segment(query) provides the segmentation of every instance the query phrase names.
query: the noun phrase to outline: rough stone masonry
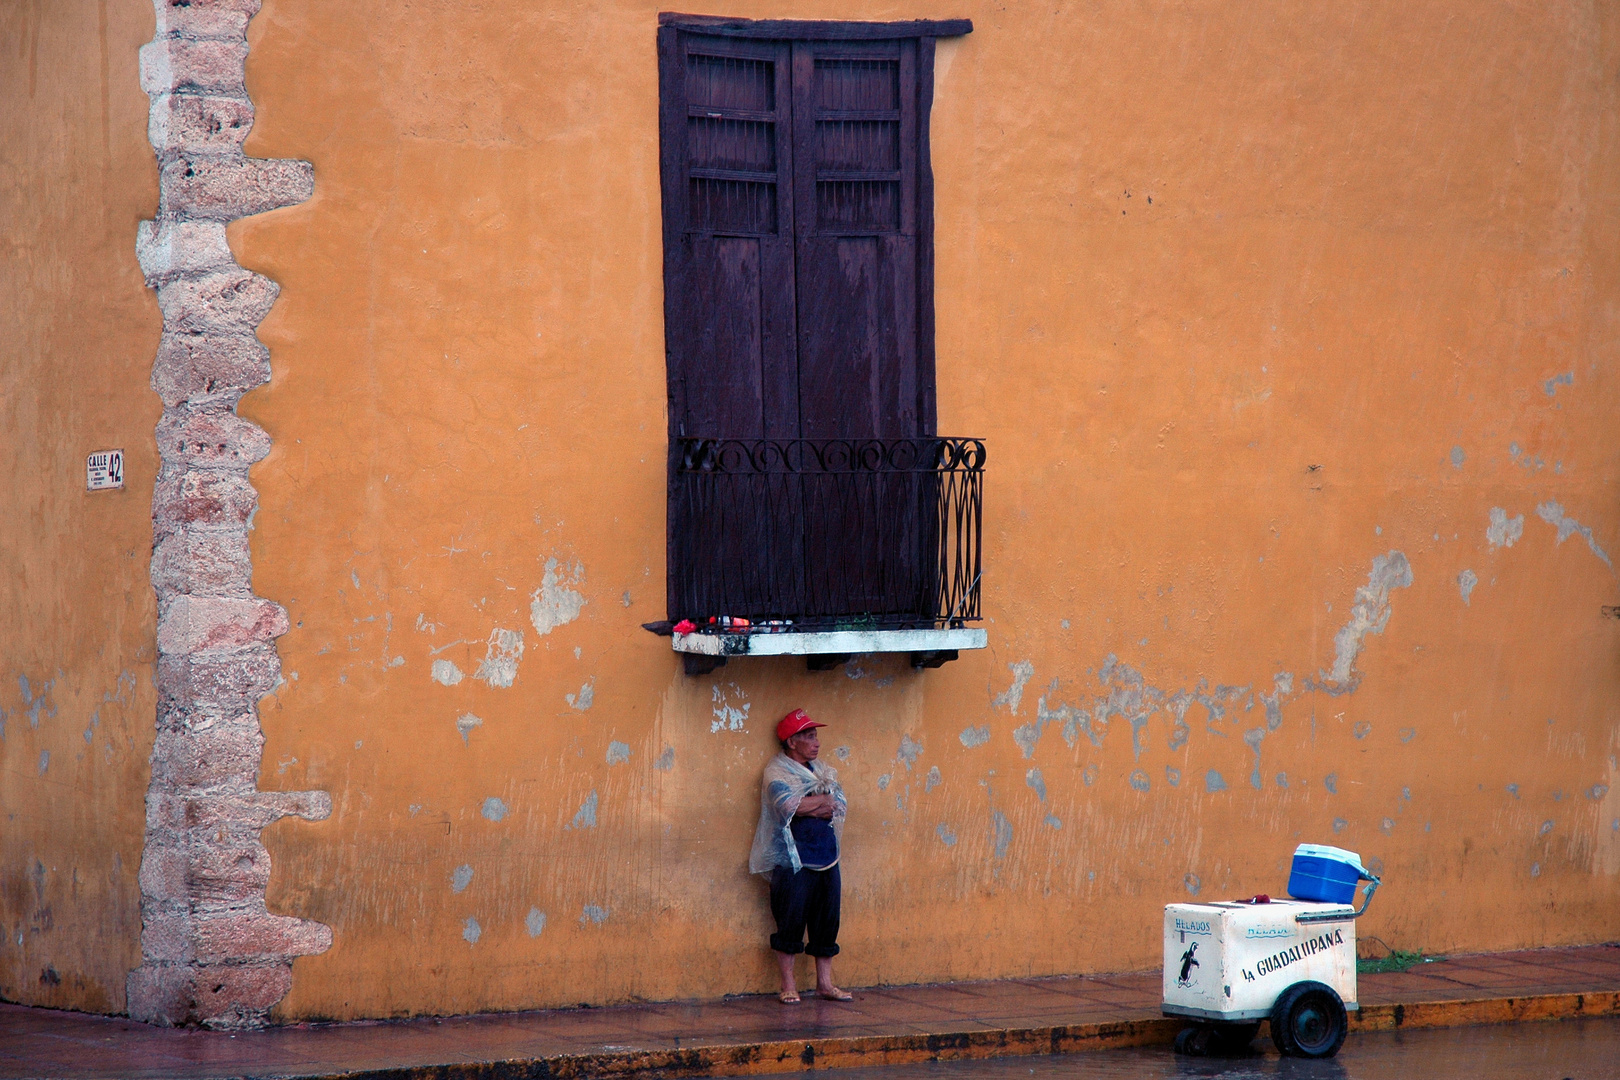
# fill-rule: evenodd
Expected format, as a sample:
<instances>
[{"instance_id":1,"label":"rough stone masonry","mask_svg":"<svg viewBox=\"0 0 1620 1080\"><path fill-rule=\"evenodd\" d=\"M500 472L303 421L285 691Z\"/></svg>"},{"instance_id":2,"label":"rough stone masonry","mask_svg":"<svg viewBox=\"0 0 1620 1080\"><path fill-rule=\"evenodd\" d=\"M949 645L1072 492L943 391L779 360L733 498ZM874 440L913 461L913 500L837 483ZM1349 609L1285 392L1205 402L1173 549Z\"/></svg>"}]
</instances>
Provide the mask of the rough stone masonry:
<instances>
[{"instance_id":1,"label":"rough stone masonry","mask_svg":"<svg viewBox=\"0 0 1620 1080\"><path fill-rule=\"evenodd\" d=\"M248 529L258 501L247 470L271 450L269 434L235 413L240 396L270 379L269 355L254 331L277 297L275 282L239 267L227 246L225 228L230 220L305 201L313 193L313 166L303 161L249 159L241 150L254 116L244 82L247 25L260 0L155 0L157 30L140 55L141 85L150 97L149 135L161 173L158 217L139 226L137 252L148 285L156 289L165 325L151 380L166 407L156 433L161 462L153 497L154 552L151 571L158 602L158 712L140 873L143 963L128 975L128 1014L148 1023L257 1027L290 988L292 958L328 949L332 931L321 923L270 914L264 902L271 863L259 835L265 826L289 814L320 821L331 813L328 793L257 791L262 744L256 701L278 683L280 667L274 639L289 629L285 609L252 593Z\"/></svg>"}]
</instances>

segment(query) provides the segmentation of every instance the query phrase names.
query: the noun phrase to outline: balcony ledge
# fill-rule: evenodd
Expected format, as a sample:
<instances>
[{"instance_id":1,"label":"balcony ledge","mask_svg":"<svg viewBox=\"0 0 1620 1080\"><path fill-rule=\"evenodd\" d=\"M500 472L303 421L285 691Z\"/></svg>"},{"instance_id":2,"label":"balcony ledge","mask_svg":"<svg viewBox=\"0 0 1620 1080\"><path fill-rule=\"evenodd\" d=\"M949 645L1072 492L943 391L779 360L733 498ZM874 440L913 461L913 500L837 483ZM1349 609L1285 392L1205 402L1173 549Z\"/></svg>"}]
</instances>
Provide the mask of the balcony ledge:
<instances>
[{"instance_id":1,"label":"balcony ledge","mask_svg":"<svg viewBox=\"0 0 1620 1080\"><path fill-rule=\"evenodd\" d=\"M911 653L914 667L935 667L955 657L959 651L987 648L987 630L979 628L952 628L944 629L853 630L777 633L717 634L713 633L672 634L673 651L684 654L688 674L705 674L735 656L806 656L812 670L830 668L857 654L888 653Z\"/></svg>"}]
</instances>

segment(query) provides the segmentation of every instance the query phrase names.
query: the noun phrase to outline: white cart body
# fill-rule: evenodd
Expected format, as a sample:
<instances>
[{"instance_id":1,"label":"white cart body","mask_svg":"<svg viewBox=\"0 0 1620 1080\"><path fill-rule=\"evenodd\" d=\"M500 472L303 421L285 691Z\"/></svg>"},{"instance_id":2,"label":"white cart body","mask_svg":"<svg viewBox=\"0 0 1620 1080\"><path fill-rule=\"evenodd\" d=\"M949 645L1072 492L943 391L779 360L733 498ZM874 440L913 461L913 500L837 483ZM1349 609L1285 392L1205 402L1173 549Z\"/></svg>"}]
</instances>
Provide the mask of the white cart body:
<instances>
[{"instance_id":1,"label":"white cart body","mask_svg":"<svg viewBox=\"0 0 1620 1080\"><path fill-rule=\"evenodd\" d=\"M1349 1011L1357 1009L1355 910L1347 905L1277 899L1267 904L1226 903L1166 905L1164 933L1163 1013L1229 1023L1266 1019L1283 990L1302 981L1317 981L1335 989Z\"/></svg>"}]
</instances>

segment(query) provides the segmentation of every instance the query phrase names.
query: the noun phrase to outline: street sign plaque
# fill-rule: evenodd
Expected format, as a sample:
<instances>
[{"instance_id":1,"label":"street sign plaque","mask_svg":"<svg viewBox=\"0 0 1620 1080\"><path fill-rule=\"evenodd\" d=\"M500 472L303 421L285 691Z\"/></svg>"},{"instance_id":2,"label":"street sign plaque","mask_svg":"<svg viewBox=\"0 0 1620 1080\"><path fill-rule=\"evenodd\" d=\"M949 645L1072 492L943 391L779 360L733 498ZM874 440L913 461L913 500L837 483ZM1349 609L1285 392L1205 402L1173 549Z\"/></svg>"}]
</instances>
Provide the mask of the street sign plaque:
<instances>
[{"instance_id":1,"label":"street sign plaque","mask_svg":"<svg viewBox=\"0 0 1620 1080\"><path fill-rule=\"evenodd\" d=\"M95 452L88 455L86 462L86 483L88 491L93 491L124 488L123 467L123 452L120 448Z\"/></svg>"}]
</instances>

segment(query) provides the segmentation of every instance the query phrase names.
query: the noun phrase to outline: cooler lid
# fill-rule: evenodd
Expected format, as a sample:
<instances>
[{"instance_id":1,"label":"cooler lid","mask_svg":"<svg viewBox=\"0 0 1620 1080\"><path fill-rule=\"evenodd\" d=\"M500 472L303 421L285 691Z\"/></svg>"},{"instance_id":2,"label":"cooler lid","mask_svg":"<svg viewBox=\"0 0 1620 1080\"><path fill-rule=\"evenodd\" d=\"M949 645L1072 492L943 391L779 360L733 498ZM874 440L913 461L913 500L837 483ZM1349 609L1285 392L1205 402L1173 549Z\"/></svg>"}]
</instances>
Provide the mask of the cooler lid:
<instances>
[{"instance_id":1,"label":"cooler lid","mask_svg":"<svg viewBox=\"0 0 1620 1080\"><path fill-rule=\"evenodd\" d=\"M1364 879L1372 877L1362 863L1359 854L1329 845L1301 844L1296 848L1295 857L1304 856L1328 859L1346 864L1357 870Z\"/></svg>"}]
</instances>

